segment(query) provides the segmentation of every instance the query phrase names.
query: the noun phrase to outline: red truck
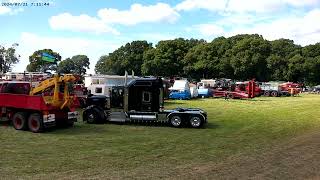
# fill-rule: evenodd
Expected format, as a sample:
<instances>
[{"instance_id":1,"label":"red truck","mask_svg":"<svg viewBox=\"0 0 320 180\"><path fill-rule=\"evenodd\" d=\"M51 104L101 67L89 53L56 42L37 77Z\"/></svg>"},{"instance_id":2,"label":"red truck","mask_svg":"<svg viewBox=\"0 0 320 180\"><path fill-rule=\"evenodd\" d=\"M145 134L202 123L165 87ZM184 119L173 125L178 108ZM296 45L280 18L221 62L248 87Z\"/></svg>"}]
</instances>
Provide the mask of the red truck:
<instances>
[{"instance_id":1,"label":"red truck","mask_svg":"<svg viewBox=\"0 0 320 180\"><path fill-rule=\"evenodd\" d=\"M50 127L58 125L63 125L72 126L77 119L78 113L74 110L77 105L74 101L75 96L70 96L69 93L68 81L63 81L68 79L59 78L58 76L41 82L39 86L32 89L30 82L22 81L4 81L0 82L0 121L11 121L16 130L29 130L33 132L41 132Z\"/></svg>"},{"instance_id":2,"label":"red truck","mask_svg":"<svg viewBox=\"0 0 320 180\"><path fill-rule=\"evenodd\" d=\"M299 94L301 91L300 85L296 83L288 82L260 82L259 85L262 91L260 92L265 96L270 96L274 97L283 96L287 96Z\"/></svg>"}]
</instances>

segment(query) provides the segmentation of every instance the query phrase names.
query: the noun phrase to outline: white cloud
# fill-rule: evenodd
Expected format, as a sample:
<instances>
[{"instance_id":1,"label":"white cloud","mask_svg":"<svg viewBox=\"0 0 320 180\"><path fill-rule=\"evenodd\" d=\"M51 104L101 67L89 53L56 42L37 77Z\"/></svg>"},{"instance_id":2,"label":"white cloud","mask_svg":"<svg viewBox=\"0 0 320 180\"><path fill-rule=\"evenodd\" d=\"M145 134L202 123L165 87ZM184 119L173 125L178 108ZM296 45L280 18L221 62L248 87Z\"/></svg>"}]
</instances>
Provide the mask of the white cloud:
<instances>
[{"instance_id":1,"label":"white cloud","mask_svg":"<svg viewBox=\"0 0 320 180\"><path fill-rule=\"evenodd\" d=\"M24 9L20 7L21 8L11 8L3 6L0 6L0 15L4 15L6 14L11 15L15 15L19 13L24 11Z\"/></svg>"},{"instance_id":2,"label":"white cloud","mask_svg":"<svg viewBox=\"0 0 320 180\"><path fill-rule=\"evenodd\" d=\"M280 0L258 0L260 1L254 0L240 0L242 1L236 0L230 0L226 9L229 12L238 12L242 13L247 12L270 12L278 10L282 8L285 4Z\"/></svg>"},{"instance_id":3,"label":"white cloud","mask_svg":"<svg viewBox=\"0 0 320 180\"><path fill-rule=\"evenodd\" d=\"M273 21L269 23L261 23L257 24L252 27L248 28L244 28L237 30L232 31L227 34L234 35L238 33L256 33L261 34L267 39L272 40L282 38L286 38L293 39L297 43L303 45L312 44L320 41L320 24L316 23L320 18L320 9L314 9L302 17L290 17L278 19Z\"/></svg>"},{"instance_id":4,"label":"white cloud","mask_svg":"<svg viewBox=\"0 0 320 180\"><path fill-rule=\"evenodd\" d=\"M318 0L285 0L283 1L289 5L297 7L311 6L315 6L320 4L320 1Z\"/></svg>"},{"instance_id":5,"label":"white cloud","mask_svg":"<svg viewBox=\"0 0 320 180\"><path fill-rule=\"evenodd\" d=\"M176 21L179 17L180 15L171 7L167 4L163 3L158 3L155 5L144 6L140 4L135 4L131 5L130 9L128 10L121 11L117 9L108 8L102 9L98 11L98 15L104 22L112 24L133 25L148 22L146 23L161 22L167 22L172 23Z\"/></svg>"},{"instance_id":6,"label":"white cloud","mask_svg":"<svg viewBox=\"0 0 320 180\"><path fill-rule=\"evenodd\" d=\"M186 11L196 9L204 9L217 12L234 12L238 13L251 12L261 13L270 12L276 11L288 6L291 7L302 7L315 6L320 4L320 0L240 0L185 0L183 2L179 3L176 7L177 10L184 10Z\"/></svg>"},{"instance_id":7,"label":"white cloud","mask_svg":"<svg viewBox=\"0 0 320 180\"><path fill-rule=\"evenodd\" d=\"M85 14L83 14L78 16L74 16L68 13L63 13L55 16L53 16L49 19L49 23L52 29L57 30L67 30L79 32L84 32L105 33L111 33L117 35L121 34L116 30L95 17L91 17Z\"/></svg>"},{"instance_id":8,"label":"white cloud","mask_svg":"<svg viewBox=\"0 0 320 180\"><path fill-rule=\"evenodd\" d=\"M202 35L207 36L219 36L224 34L224 29L220 26L213 24L199 24L201 25L197 25L193 28L196 28Z\"/></svg>"},{"instance_id":9,"label":"white cloud","mask_svg":"<svg viewBox=\"0 0 320 180\"><path fill-rule=\"evenodd\" d=\"M17 53L21 56L19 64L15 65L14 71L19 72L23 72L29 62L29 56L35 51L41 49L47 49L49 48L56 52L57 52L61 55L63 59L74 56L74 55L83 54L88 56L90 60L90 68L89 73L94 73L94 67L97 61L101 56L111 52L120 46L122 42L115 42L100 40L92 40L81 38L76 38L54 37L49 37L41 36L31 33L23 32L20 37L19 46L17 49Z\"/></svg>"},{"instance_id":10,"label":"white cloud","mask_svg":"<svg viewBox=\"0 0 320 180\"><path fill-rule=\"evenodd\" d=\"M139 34L136 36L138 39L147 40L149 42L153 42L154 44L152 45L155 45L158 41L165 40L171 40L177 38L178 38L178 36L169 34L161 33L142 33L144 34Z\"/></svg>"},{"instance_id":11,"label":"white cloud","mask_svg":"<svg viewBox=\"0 0 320 180\"><path fill-rule=\"evenodd\" d=\"M4 6L0 6L0 15L2 15L10 13L12 11L11 8L9 8Z\"/></svg>"},{"instance_id":12,"label":"white cloud","mask_svg":"<svg viewBox=\"0 0 320 180\"><path fill-rule=\"evenodd\" d=\"M249 24L244 25L235 23L230 29L225 28L225 24L221 23L225 20L223 20L210 24L204 24L193 26L204 36L217 36L222 35L227 37L239 34L259 34L263 35L266 39L271 40L282 38L286 38L294 40L296 44L297 43L302 45L313 44L320 41L320 24L316 23L320 18L320 9L315 9L300 17L296 16L286 17L270 21L260 23L256 22Z\"/></svg>"},{"instance_id":13,"label":"white cloud","mask_svg":"<svg viewBox=\"0 0 320 180\"><path fill-rule=\"evenodd\" d=\"M55 30L65 30L83 32L106 33L111 33L117 35L121 34L112 26L116 24L127 25L135 25L140 23L144 23L165 22L174 23L180 16L176 11L167 4L163 3L158 3L154 5L144 6L140 4L135 4L131 5L130 9L121 11L121 10L109 8L100 9L98 12L98 17L92 17L84 14L77 16L72 15L69 13L64 13L53 16L49 19L49 23L51 28Z\"/></svg>"},{"instance_id":14,"label":"white cloud","mask_svg":"<svg viewBox=\"0 0 320 180\"><path fill-rule=\"evenodd\" d=\"M180 3L176 6L176 9L180 11L181 10L187 10L185 11L196 9L205 9L213 11L220 11L225 9L227 4L227 0L186 0Z\"/></svg>"}]
</instances>

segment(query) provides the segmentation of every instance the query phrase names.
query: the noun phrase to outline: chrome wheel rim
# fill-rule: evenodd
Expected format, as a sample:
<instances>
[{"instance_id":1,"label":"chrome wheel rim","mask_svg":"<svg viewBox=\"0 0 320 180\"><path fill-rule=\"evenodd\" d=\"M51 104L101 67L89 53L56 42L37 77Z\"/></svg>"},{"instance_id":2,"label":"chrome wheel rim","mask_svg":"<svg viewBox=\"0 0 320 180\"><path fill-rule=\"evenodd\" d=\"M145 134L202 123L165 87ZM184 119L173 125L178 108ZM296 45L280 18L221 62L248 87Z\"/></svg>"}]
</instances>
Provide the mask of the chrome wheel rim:
<instances>
[{"instance_id":1,"label":"chrome wheel rim","mask_svg":"<svg viewBox=\"0 0 320 180\"><path fill-rule=\"evenodd\" d=\"M201 123L201 119L198 117L192 117L190 120L191 126L195 127L199 127Z\"/></svg>"},{"instance_id":2,"label":"chrome wheel rim","mask_svg":"<svg viewBox=\"0 0 320 180\"><path fill-rule=\"evenodd\" d=\"M181 118L179 116L175 116L171 118L171 123L172 125L178 127L176 126L180 126L181 122Z\"/></svg>"}]
</instances>

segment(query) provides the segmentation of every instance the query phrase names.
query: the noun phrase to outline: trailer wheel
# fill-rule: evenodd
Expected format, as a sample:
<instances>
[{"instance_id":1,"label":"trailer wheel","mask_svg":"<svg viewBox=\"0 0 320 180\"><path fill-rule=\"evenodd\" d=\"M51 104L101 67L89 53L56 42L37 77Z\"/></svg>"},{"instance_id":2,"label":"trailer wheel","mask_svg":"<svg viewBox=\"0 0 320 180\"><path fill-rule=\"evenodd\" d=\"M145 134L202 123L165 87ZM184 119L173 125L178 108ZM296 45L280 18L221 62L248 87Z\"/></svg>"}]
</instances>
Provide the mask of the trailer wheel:
<instances>
[{"instance_id":1,"label":"trailer wheel","mask_svg":"<svg viewBox=\"0 0 320 180\"><path fill-rule=\"evenodd\" d=\"M264 96L270 96L270 92L269 91L265 91L264 94Z\"/></svg>"},{"instance_id":2,"label":"trailer wheel","mask_svg":"<svg viewBox=\"0 0 320 180\"><path fill-rule=\"evenodd\" d=\"M272 92L271 93L272 98L273 97L277 97L278 96L278 92L274 91Z\"/></svg>"},{"instance_id":3,"label":"trailer wheel","mask_svg":"<svg viewBox=\"0 0 320 180\"><path fill-rule=\"evenodd\" d=\"M203 118L202 118L199 116L191 116L190 121L189 121L191 126L194 128L200 128L203 124Z\"/></svg>"},{"instance_id":4,"label":"trailer wheel","mask_svg":"<svg viewBox=\"0 0 320 180\"><path fill-rule=\"evenodd\" d=\"M13 125L16 130L26 130L28 126L27 122L26 113L20 112L16 112L18 113L15 113L12 119L12 121Z\"/></svg>"},{"instance_id":5,"label":"trailer wheel","mask_svg":"<svg viewBox=\"0 0 320 180\"><path fill-rule=\"evenodd\" d=\"M28 119L28 126L30 131L36 133L42 132L44 129L44 125L41 115L38 113L34 113L30 115Z\"/></svg>"},{"instance_id":6,"label":"trailer wheel","mask_svg":"<svg viewBox=\"0 0 320 180\"><path fill-rule=\"evenodd\" d=\"M169 120L170 120L170 124L174 127L181 127L182 123L182 121L181 117L177 115L172 115L174 116L171 116Z\"/></svg>"}]
</instances>

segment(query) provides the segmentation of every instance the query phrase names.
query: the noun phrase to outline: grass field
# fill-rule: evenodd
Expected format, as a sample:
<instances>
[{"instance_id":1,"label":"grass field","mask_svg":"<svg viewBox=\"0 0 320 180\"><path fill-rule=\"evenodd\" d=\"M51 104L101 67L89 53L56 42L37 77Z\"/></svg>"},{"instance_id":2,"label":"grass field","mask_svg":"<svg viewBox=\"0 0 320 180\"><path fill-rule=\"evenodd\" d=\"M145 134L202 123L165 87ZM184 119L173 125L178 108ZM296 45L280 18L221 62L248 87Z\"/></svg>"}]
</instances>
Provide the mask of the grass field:
<instances>
[{"instance_id":1,"label":"grass field","mask_svg":"<svg viewBox=\"0 0 320 180\"><path fill-rule=\"evenodd\" d=\"M246 100L202 99L186 101L169 101L165 104L167 109L178 107L198 107L207 111L209 121L205 129L173 128L164 126L144 125L119 125L115 124L91 125L79 121L73 128L65 129L57 129L41 134L36 134L25 131L15 131L12 126L7 127L3 123L0 127L0 179L13 179L17 178L30 179L77 179L81 178L104 179L130 179L134 178L141 179L167 178L172 179L201 179L246 177L248 174L233 174L233 169L242 168L247 164L232 163L250 159L254 162L260 159L260 155L270 152L280 152L287 143L297 138L301 138L320 129L320 95L302 95L297 97L270 98L264 97ZM283 169L277 169L278 174L273 174L281 179L290 178L290 172L283 174ZM261 178L271 178L267 174ZM250 171L246 170L240 173L247 173ZM253 170L256 168L248 166Z\"/></svg>"}]
</instances>

